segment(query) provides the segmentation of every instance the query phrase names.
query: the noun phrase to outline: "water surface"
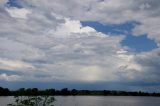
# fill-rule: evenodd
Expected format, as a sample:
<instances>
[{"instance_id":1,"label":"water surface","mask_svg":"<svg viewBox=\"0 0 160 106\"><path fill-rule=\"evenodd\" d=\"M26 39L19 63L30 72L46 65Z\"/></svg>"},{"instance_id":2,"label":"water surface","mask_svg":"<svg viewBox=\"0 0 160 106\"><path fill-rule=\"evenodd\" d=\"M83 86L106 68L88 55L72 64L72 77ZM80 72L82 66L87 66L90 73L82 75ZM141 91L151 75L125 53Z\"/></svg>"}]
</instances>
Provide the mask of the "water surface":
<instances>
[{"instance_id":1,"label":"water surface","mask_svg":"<svg viewBox=\"0 0 160 106\"><path fill-rule=\"evenodd\" d=\"M141 97L125 96L55 96L56 101L55 104L54 102L55 106L160 106L160 97ZM13 97L0 97L0 106L7 106L5 105L11 102L13 102Z\"/></svg>"}]
</instances>

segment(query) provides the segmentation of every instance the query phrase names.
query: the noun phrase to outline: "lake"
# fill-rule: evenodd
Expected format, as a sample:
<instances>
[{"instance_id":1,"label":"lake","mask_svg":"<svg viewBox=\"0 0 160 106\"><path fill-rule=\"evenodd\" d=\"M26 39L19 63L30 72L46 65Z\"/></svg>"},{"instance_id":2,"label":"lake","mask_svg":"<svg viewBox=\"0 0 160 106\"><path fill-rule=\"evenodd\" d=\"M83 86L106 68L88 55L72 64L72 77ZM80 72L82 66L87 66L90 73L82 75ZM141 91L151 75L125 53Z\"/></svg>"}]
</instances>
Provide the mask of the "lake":
<instances>
[{"instance_id":1,"label":"lake","mask_svg":"<svg viewBox=\"0 0 160 106\"><path fill-rule=\"evenodd\" d=\"M55 104L54 102L55 106L160 106L160 97L141 97L125 96L55 96L56 101ZM13 97L9 96L11 97L0 97L0 106L6 106L7 103L8 105L8 103L13 101L14 100Z\"/></svg>"}]
</instances>

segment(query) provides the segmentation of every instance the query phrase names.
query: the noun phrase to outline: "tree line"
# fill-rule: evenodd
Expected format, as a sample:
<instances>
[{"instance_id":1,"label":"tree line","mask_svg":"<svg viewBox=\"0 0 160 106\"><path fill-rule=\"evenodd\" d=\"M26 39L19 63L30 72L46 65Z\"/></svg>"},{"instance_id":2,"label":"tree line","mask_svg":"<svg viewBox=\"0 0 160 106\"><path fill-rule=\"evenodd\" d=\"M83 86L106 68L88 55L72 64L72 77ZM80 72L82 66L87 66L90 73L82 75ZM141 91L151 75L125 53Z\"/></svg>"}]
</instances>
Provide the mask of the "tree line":
<instances>
[{"instance_id":1,"label":"tree line","mask_svg":"<svg viewBox=\"0 0 160 106\"><path fill-rule=\"evenodd\" d=\"M60 90L52 89L39 90L38 88L21 88L17 90L12 90L12 91L7 88L4 88L0 87L0 96L32 96L45 95L43 96L48 95L53 96L58 95L62 95L66 96L71 95L96 95L113 96L160 96L160 93L151 93L139 91L132 92L128 91L124 91L108 90L79 90L73 89L71 90L67 88L64 88Z\"/></svg>"}]
</instances>

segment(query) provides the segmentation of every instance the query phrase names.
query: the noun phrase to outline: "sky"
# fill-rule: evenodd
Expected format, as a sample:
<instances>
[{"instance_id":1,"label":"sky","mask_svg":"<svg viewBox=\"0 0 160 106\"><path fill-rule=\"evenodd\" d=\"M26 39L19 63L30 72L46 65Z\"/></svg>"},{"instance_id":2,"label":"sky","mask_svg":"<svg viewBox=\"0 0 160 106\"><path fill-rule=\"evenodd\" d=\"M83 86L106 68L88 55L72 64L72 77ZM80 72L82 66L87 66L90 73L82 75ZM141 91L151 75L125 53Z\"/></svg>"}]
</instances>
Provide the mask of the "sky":
<instances>
[{"instance_id":1,"label":"sky","mask_svg":"<svg viewBox=\"0 0 160 106\"><path fill-rule=\"evenodd\" d=\"M0 0L0 86L15 89L22 87L29 88L37 87L41 89L50 88L54 88L59 89L67 87L68 88L100 90L106 89L113 90L145 91L160 92L160 29L160 13L159 0Z\"/></svg>"}]
</instances>

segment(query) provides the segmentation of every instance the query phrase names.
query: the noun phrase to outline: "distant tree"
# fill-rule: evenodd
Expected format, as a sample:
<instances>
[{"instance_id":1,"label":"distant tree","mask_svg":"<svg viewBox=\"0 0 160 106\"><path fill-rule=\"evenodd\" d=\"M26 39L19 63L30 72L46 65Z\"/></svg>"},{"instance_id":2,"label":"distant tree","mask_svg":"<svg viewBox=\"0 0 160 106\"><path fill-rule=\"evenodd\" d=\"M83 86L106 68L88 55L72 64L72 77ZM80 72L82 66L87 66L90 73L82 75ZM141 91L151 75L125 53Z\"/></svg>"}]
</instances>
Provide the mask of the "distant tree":
<instances>
[{"instance_id":1,"label":"distant tree","mask_svg":"<svg viewBox=\"0 0 160 106\"><path fill-rule=\"evenodd\" d=\"M55 95L55 89L47 89L46 91L45 89L45 94L50 95Z\"/></svg>"},{"instance_id":2,"label":"distant tree","mask_svg":"<svg viewBox=\"0 0 160 106\"><path fill-rule=\"evenodd\" d=\"M21 89L17 90L17 95L24 95L25 93L25 88L19 88Z\"/></svg>"},{"instance_id":3,"label":"distant tree","mask_svg":"<svg viewBox=\"0 0 160 106\"><path fill-rule=\"evenodd\" d=\"M0 87L0 96L6 96L10 95L10 90L8 88L4 88Z\"/></svg>"},{"instance_id":4,"label":"distant tree","mask_svg":"<svg viewBox=\"0 0 160 106\"><path fill-rule=\"evenodd\" d=\"M65 88L61 90L61 95L69 95L70 93L68 89L69 88Z\"/></svg>"},{"instance_id":5,"label":"distant tree","mask_svg":"<svg viewBox=\"0 0 160 106\"><path fill-rule=\"evenodd\" d=\"M110 91L106 90L104 90L103 93L105 95L110 95L112 93Z\"/></svg>"},{"instance_id":6,"label":"distant tree","mask_svg":"<svg viewBox=\"0 0 160 106\"><path fill-rule=\"evenodd\" d=\"M72 95L77 95L78 93L79 92L75 89L72 89L71 92Z\"/></svg>"},{"instance_id":7,"label":"distant tree","mask_svg":"<svg viewBox=\"0 0 160 106\"><path fill-rule=\"evenodd\" d=\"M31 91L31 95L35 95L34 96L38 95L38 89L37 88L33 88Z\"/></svg>"},{"instance_id":8,"label":"distant tree","mask_svg":"<svg viewBox=\"0 0 160 106\"><path fill-rule=\"evenodd\" d=\"M91 94L91 91L87 90L84 90L84 91L87 95Z\"/></svg>"},{"instance_id":9,"label":"distant tree","mask_svg":"<svg viewBox=\"0 0 160 106\"><path fill-rule=\"evenodd\" d=\"M61 91L60 90L56 90L55 93L57 95L61 95Z\"/></svg>"},{"instance_id":10,"label":"distant tree","mask_svg":"<svg viewBox=\"0 0 160 106\"><path fill-rule=\"evenodd\" d=\"M33 89L29 88L27 89L26 90L26 95L31 95L32 91L32 90Z\"/></svg>"},{"instance_id":11,"label":"distant tree","mask_svg":"<svg viewBox=\"0 0 160 106\"><path fill-rule=\"evenodd\" d=\"M3 88L1 87L0 87L0 94L2 97L3 93L2 95L3 92Z\"/></svg>"}]
</instances>

